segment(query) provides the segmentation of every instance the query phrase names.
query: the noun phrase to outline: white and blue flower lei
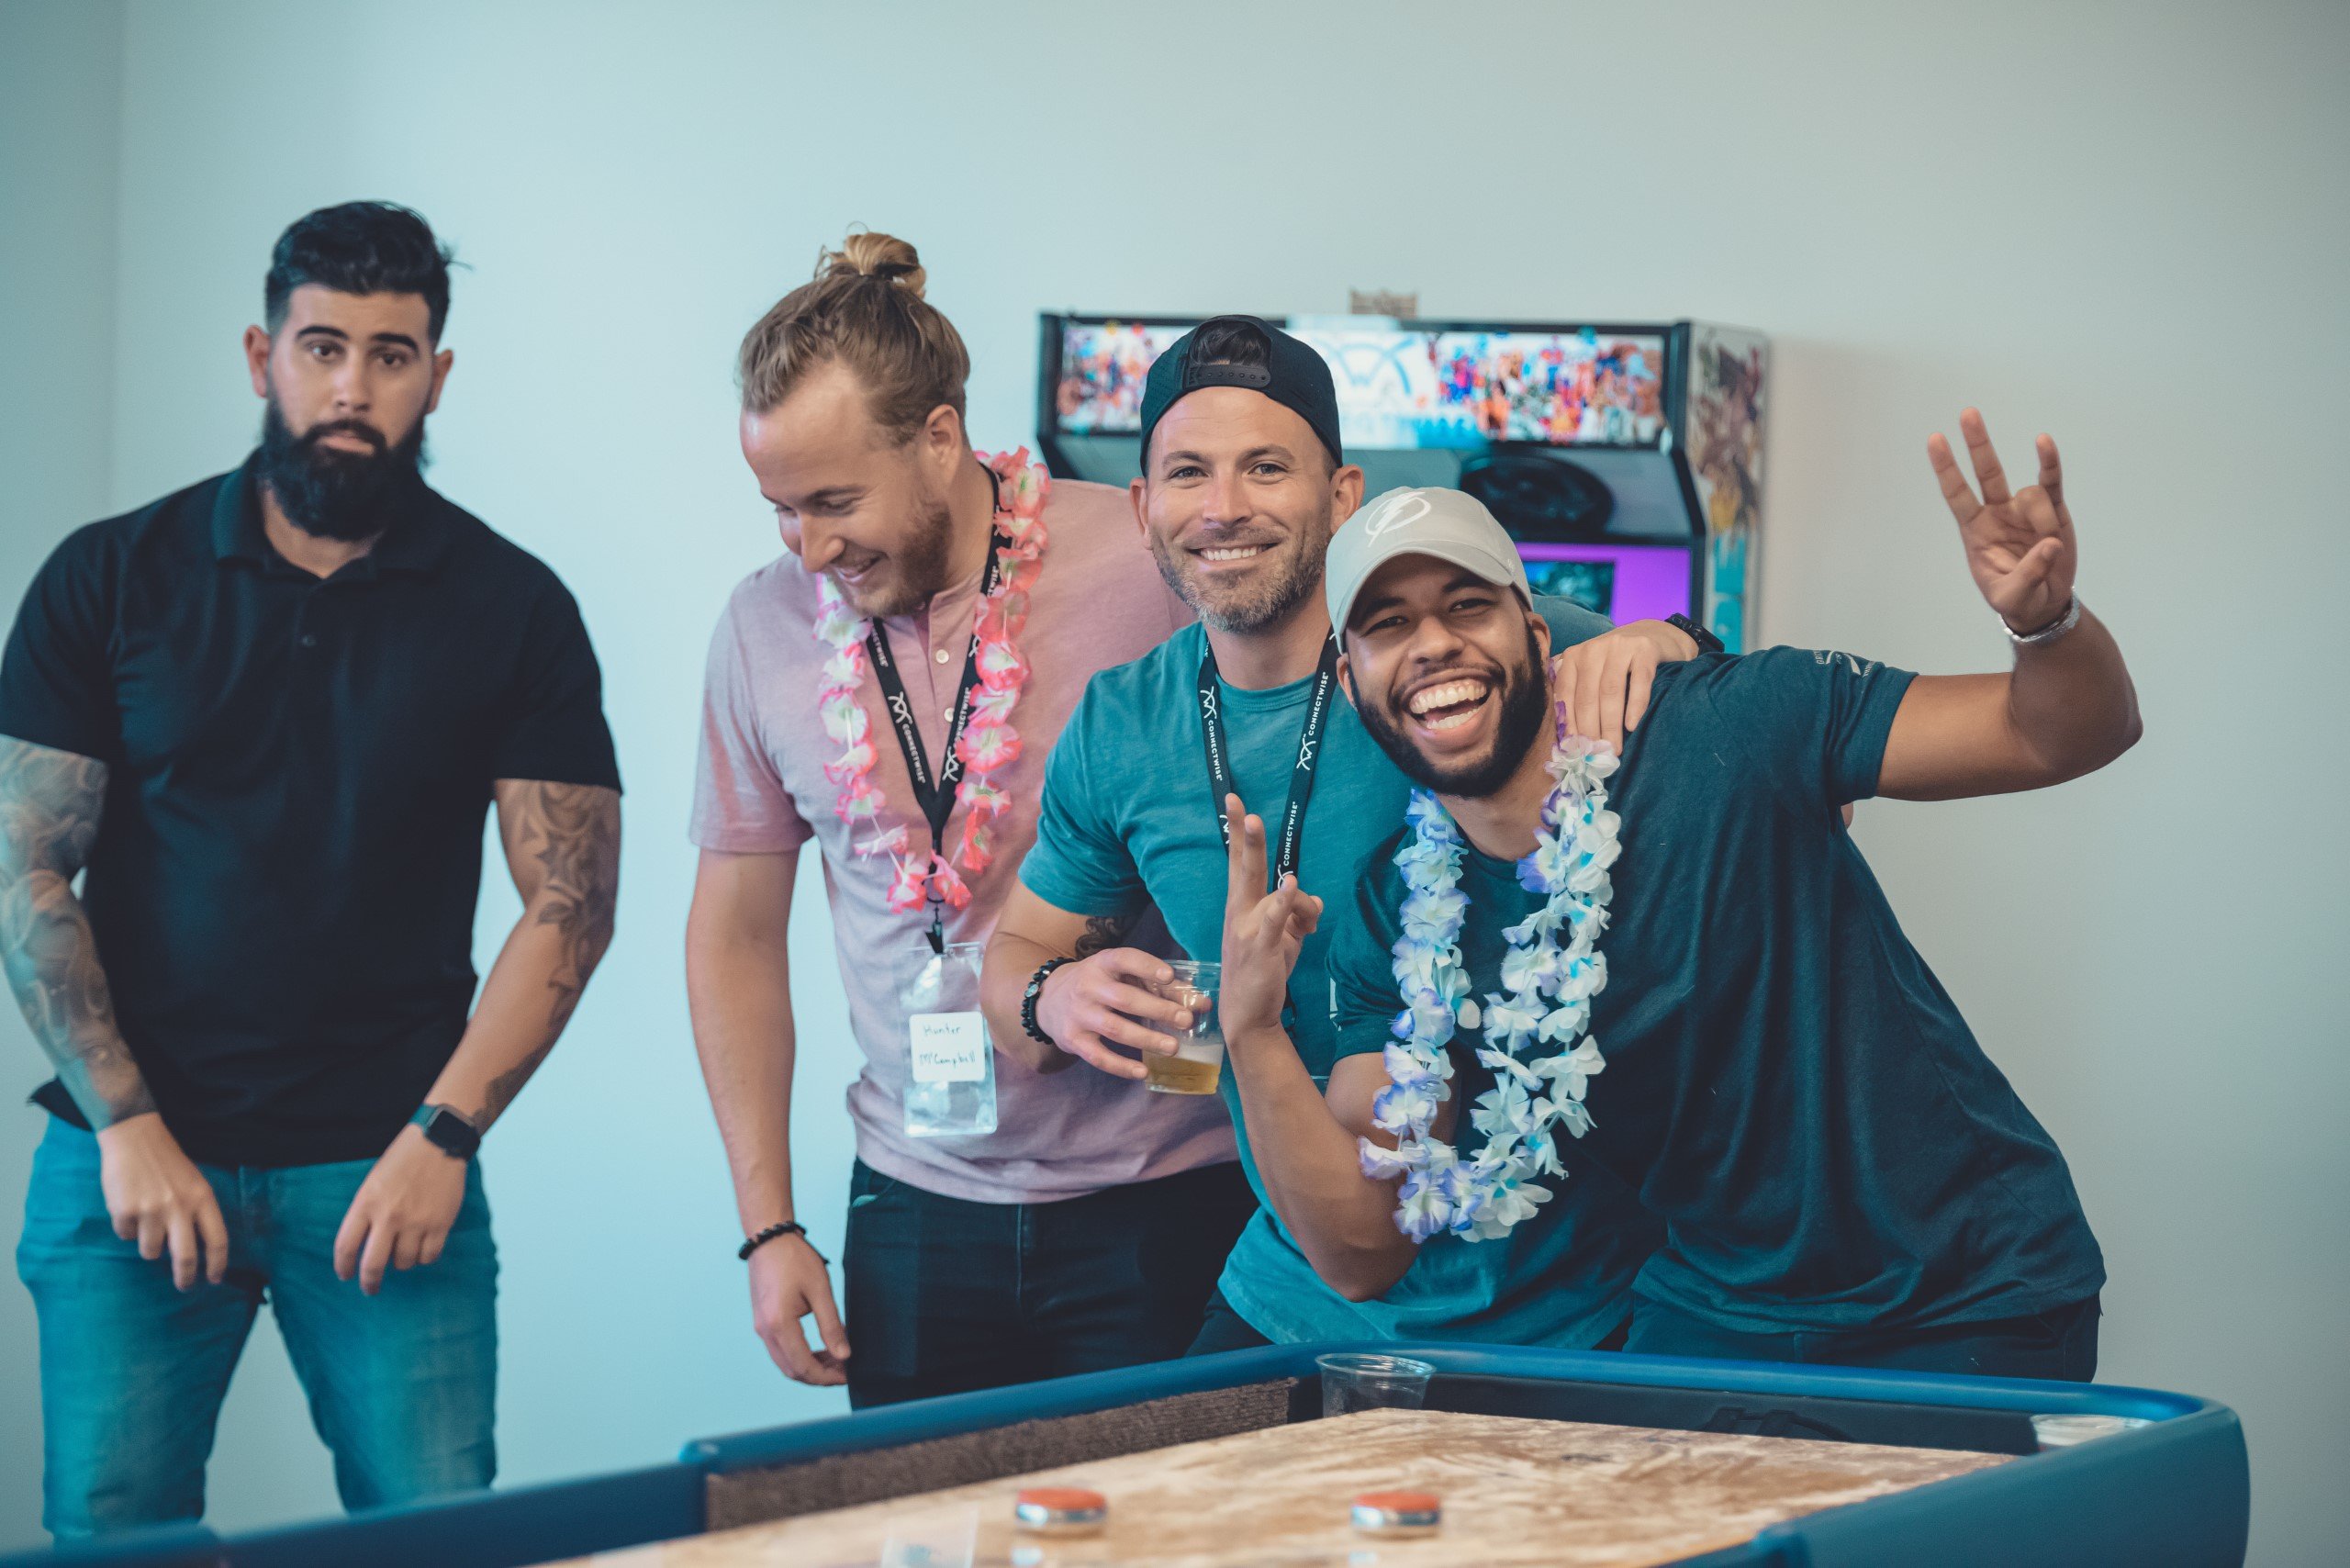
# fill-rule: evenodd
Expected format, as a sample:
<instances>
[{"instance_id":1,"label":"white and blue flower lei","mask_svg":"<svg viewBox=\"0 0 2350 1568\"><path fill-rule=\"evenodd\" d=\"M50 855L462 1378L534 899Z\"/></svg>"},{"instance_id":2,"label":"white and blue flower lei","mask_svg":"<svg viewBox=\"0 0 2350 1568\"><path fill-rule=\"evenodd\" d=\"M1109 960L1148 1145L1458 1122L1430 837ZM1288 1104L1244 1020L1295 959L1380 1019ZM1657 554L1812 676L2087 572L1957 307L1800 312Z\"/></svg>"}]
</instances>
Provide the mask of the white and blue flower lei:
<instances>
[{"instance_id":1,"label":"white and blue flower lei","mask_svg":"<svg viewBox=\"0 0 2350 1568\"><path fill-rule=\"evenodd\" d=\"M1408 812L1415 832L1394 857L1407 888L1393 969L1405 1006L1382 1058L1391 1082L1374 1100L1373 1124L1399 1139L1393 1149L1361 1139L1361 1169L1374 1180L1404 1175L1395 1218L1399 1229L1419 1242L1446 1230L1475 1241L1502 1237L1552 1195L1534 1176L1565 1177L1550 1129L1560 1123L1578 1139L1595 1125L1583 1103L1590 1080L1606 1061L1588 1034L1592 999L1606 983L1606 959L1595 946L1606 924L1620 820L1607 806L1604 782L1618 766L1612 750L1567 735L1547 764L1557 783L1544 803L1536 850L1516 863L1520 884L1547 895L1545 905L1508 930L1500 981L1508 993L1488 992L1483 1008L1472 997L1458 943L1470 900L1458 889L1463 844L1460 830L1433 793L1415 790ZM1485 1036L1476 1058L1495 1073L1495 1086L1478 1098L1470 1119L1485 1141L1471 1157L1428 1134L1454 1071L1447 1047L1457 1028L1477 1029ZM1552 1047L1528 1058L1529 1046Z\"/></svg>"}]
</instances>

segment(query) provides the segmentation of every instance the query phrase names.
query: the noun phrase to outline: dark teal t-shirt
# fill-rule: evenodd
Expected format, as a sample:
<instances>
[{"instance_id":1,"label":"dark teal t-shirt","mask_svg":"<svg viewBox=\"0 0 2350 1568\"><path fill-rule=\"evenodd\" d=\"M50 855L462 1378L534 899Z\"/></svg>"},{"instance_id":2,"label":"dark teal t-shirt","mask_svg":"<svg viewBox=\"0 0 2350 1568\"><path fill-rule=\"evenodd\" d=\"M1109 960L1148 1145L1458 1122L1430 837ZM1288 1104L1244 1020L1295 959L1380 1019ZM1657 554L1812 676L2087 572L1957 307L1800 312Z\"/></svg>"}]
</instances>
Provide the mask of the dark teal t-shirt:
<instances>
[{"instance_id":1,"label":"dark teal t-shirt","mask_svg":"<svg viewBox=\"0 0 2350 1568\"><path fill-rule=\"evenodd\" d=\"M1196 698L1205 633L1193 625L1139 659L1094 676L1050 754L1036 840L1021 866L1021 880L1044 902L1077 914L1124 915L1155 903L1179 945L1201 958L1219 953L1228 860L1210 796ZM1321 1282L1268 1203L1262 1206L1232 1251L1219 1288L1241 1317L1275 1342L1388 1338L1442 1338L1588 1348L1626 1320L1632 1276L1662 1232L1627 1193L1591 1182L1557 1207L1560 1243L1583 1237L1584 1267L1556 1257L1530 1269L1512 1247L1487 1243L1476 1257L1421 1260L1383 1299L1350 1304ZM1299 881L1337 909L1370 852L1402 821L1409 788L1341 698L1329 715L1305 823ZM1220 688L1232 777L1248 809L1276 823L1286 801L1312 682L1306 679L1261 691ZM1326 1085L1336 1043L1331 1019L1335 1001L1325 966L1331 921L1305 943L1291 985L1294 1043L1310 1074ZM1567 600L1536 599L1560 648L1607 631L1610 622ZM1221 1088L1233 1110L1246 1175L1265 1202L1230 1071ZM1539 1275L1543 1289L1529 1295L1525 1282Z\"/></svg>"},{"instance_id":2,"label":"dark teal t-shirt","mask_svg":"<svg viewBox=\"0 0 2350 1568\"><path fill-rule=\"evenodd\" d=\"M2088 1297L2103 1284L2102 1260L2061 1154L1981 1048L1899 924L1840 816L1842 804L1874 795L1890 723L1912 677L1847 655L1780 648L1739 657L1711 656L1659 670L1651 707L1608 790L1621 825L1610 923L1599 945L1609 969L1590 1028L1607 1065L1588 1090L1595 1128L1581 1141L1558 1133L1570 1191L1601 1171L1628 1182L1668 1227L1668 1239L1639 1272L1638 1294L1735 1330L1919 1327L2033 1314ZM1368 862L1352 899L1332 910L1340 1055L1382 1050L1399 1004L1390 966L1404 882L1392 859L1400 834ZM1537 905L1509 864L1466 848L1460 886L1472 899L1460 944L1475 995L1497 990L1503 932ZM1456 1045L1454 1092L1472 1104L1492 1076Z\"/></svg>"}]
</instances>

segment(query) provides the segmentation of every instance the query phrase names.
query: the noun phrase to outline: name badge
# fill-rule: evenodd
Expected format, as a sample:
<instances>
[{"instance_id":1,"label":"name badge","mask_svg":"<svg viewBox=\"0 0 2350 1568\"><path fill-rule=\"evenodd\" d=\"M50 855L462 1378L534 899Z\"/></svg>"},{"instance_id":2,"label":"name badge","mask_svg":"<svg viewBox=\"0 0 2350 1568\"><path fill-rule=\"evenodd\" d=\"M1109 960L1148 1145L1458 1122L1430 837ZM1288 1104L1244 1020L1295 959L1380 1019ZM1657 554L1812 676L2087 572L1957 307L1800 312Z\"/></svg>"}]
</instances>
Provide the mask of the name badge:
<instances>
[{"instance_id":1,"label":"name badge","mask_svg":"<svg viewBox=\"0 0 2350 1568\"><path fill-rule=\"evenodd\" d=\"M974 1012L914 1014L910 1018L912 1077L916 1083L977 1082L986 1076L989 1044L981 1014Z\"/></svg>"}]
</instances>

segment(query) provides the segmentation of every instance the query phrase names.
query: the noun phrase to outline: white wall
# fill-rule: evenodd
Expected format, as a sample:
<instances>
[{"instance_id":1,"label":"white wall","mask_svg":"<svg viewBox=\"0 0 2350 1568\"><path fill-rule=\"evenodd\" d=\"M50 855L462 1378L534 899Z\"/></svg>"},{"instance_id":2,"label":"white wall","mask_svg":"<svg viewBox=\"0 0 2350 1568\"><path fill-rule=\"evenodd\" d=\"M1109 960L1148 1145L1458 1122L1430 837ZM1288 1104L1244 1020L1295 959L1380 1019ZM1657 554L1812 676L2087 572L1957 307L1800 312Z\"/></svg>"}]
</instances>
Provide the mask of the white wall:
<instances>
[{"instance_id":1,"label":"white wall","mask_svg":"<svg viewBox=\"0 0 2350 1568\"><path fill-rule=\"evenodd\" d=\"M0 473L9 476L9 497L0 511L0 615L12 616L17 597L51 545L73 523L102 514L109 494L117 175L123 20L119 5L0 4ZM13 1256L32 1149L47 1115L21 1103L40 1061L12 1005L0 1004L0 1242L6 1242L7 1279L0 1284L0 1551L39 1538L40 1440L35 1318L29 1297L14 1281Z\"/></svg>"},{"instance_id":2,"label":"white wall","mask_svg":"<svg viewBox=\"0 0 2350 1568\"><path fill-rule=\"evenodd\" d=\"M2331 589L2350 569L2332 465L2344 330L2350 15L2337 6L1518 6L858 7L173 4L129 5L118 125L73 122L95 181L119 151L119 223L33 259L74 279L114 263L112 421L12 365L9 405L39 411L11 473L52 487L8 532L9 594L49 537L236 462L257 419L235 360L275 231L310 206L366 194L418 205L465 256L447 341L459 363L433 431L438 484L557 566L580 597L602 655L630 796L621 935L565 1043L493 1139L487 1167L506 1257L502 1451L516 1482L658 1458L688 1436L837 1409L773 1375L749 1335L721 1159L691 1062L677 953L691 860L682 838L701 644L727 586L775 545L732 442L729 357L740 330L853 220L913 238L976 357L971 423L983 442L1028 439L1038 308L1331 310L1352 286L1415 287L1436 315L1717 317L1767 330L1776 342L1761 629L1937 671L1995 666L2004 648L1966 577L1921 452L1973 400L2019 458L2038 428L2063 439L2086 557L2083 588L2132 657L2149 735L2110 773L2035 799L1864 809L1863 837L1913 935L2072 1159L2110 1264L2104 1375L2223 1398L2244 1412L2255 1452L2256 1561L2323 1561L2344 1537L2344 1142L2343 741ZM272 1347L238 1387L215 1471L216 1519L233 1525L330 1507L326 1469ZM838 1238L845 1048L820 902L802 902L802 1200L822 1243ZM110 324L21 309L33 317L84 375ZM0 1390L30 1388L22 1302L0 1309ZM103 84L110 32L38 44ZM0 1117L0 1179L17 1180L33 1116ZM9 189L49 154L7 120ZM497 888L485 896L486 948L514 908ZM12 10L10 51L54 17ZM29 1514L5 1512L0 1544L34 1536Z\"/></svg>"}]
</instances>

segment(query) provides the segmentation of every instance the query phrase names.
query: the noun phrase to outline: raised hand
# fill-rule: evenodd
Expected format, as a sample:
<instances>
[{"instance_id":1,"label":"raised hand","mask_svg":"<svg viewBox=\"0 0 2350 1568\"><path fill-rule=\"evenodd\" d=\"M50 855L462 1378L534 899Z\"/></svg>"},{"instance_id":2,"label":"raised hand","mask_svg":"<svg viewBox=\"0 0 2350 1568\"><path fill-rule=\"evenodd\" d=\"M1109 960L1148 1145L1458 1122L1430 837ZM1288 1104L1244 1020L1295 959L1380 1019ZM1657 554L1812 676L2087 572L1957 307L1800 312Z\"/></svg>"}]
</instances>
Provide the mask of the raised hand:
<instances>
[{"instance_id":1,"label":"raised hand","mask_svg":"<svg viewBox=\"0 0 2350 1568\"><path fill-rule=\"evenodd\" d=\"M1228 889L1223 943L1219 1004L1227 1048L1247 1031L1278 1027L1303 941L1316 929L1324 901L1301 890L1293 875L1285 875L1272 892L1264 891L1267 865L1264 825L1260 818L1247 813L1237 794L1225 796L1228 847Z\"/></svg>"},{"instance_id":2,"label":"raised hand","mask_svg":"<svg viewBox=\"0 0 2350 1568\"><path fill-rule=\"evenodd\" d=\"M1971 408L1961 413L1961 427L1981 496L1961 473L1948 442L1939 432L1929 438L1928 452L1945 499L1960 529L1970 569L1983 596L2013 632L2029 634L2063 618L2073 596L2077 555L2072 520L2064 497L2061 463L2054 441L2045 433L2038 437L2039 482L2012 494L1979 411Z\"/></svg>"}]
</instances>

